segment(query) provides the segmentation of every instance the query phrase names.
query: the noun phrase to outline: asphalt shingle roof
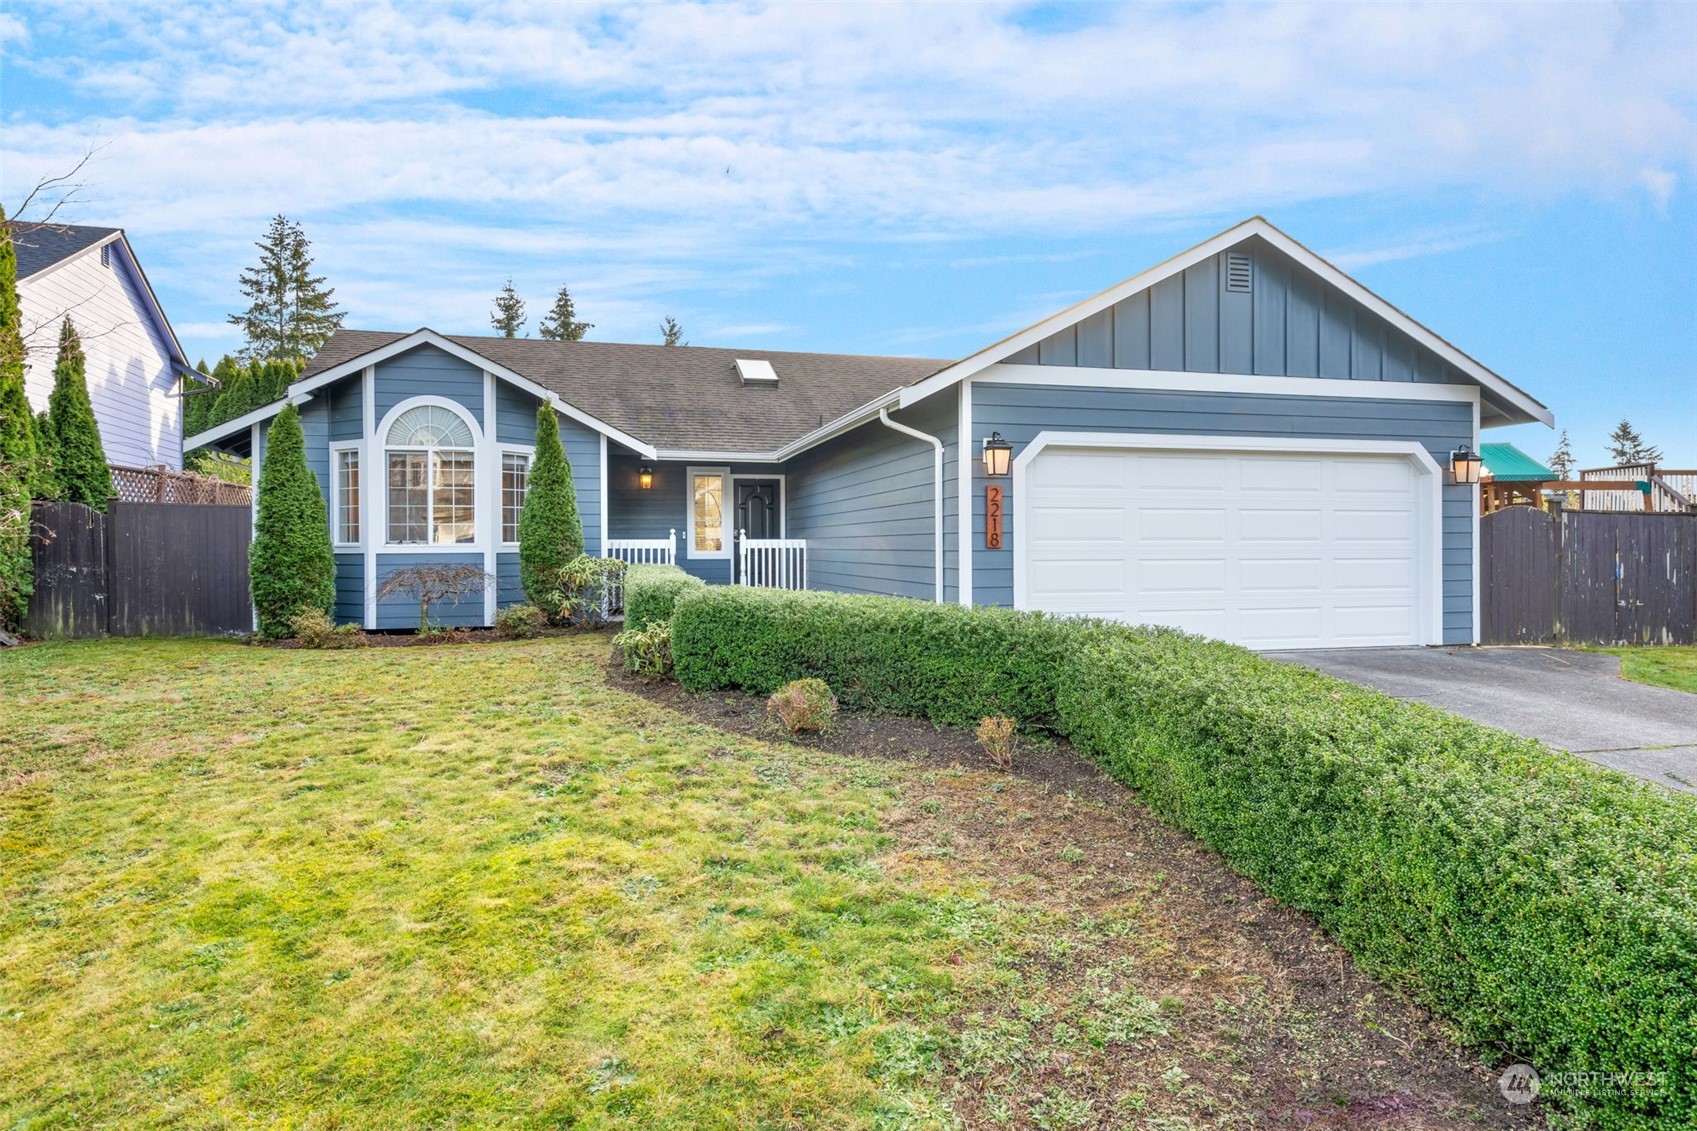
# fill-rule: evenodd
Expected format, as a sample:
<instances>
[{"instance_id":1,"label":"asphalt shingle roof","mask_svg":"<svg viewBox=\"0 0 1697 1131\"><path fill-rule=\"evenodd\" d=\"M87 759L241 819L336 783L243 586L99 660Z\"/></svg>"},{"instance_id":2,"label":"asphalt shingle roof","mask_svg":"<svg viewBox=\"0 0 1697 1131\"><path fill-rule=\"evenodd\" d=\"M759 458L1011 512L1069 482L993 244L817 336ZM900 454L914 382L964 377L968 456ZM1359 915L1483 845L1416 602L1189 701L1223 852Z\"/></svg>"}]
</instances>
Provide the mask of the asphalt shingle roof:
<instances>
[{"instance_id":1,"label":"asphalt shingle roof","mask_svg":"<svg viewBox=\"0 0 1697 1131\"><path fill-rule=\"evenodd\" d=\"M553 391L572 406L656 448L751 452L772 451L884 394L936 373L952 360L781 352L765 350L449 336L453 341ZM408 335L343 329L334 335L303 372L308 378ZM769 360L779 377L777 388L743 387L734 366L737 358Z\"/></svg>"},{"instance_id":2,"label":"asphalt shingle roof","mask_svg":"<svg viewBox=\"0 0 1697 1131\"><path fill-rule=\"evenodd\" d=\"M10 225L17 258L17 279L23 280L81 252L120 230L116 228L53 224L49 225L18 223Z\"/></svg>"}]
</instances>

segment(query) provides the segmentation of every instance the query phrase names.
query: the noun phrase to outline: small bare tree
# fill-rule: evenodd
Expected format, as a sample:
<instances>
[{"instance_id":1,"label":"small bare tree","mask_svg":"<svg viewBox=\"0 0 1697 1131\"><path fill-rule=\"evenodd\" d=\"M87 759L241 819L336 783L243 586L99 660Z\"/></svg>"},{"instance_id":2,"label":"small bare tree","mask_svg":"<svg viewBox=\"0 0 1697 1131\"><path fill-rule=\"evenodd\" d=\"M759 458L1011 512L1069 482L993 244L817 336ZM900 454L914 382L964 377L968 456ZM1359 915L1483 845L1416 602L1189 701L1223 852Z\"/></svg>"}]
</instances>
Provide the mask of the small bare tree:
<instances>
[{"instance_id":1,"label":"small bare tree","mask_svg":"<svg viewBox=\"0 0 1697 1131\"><path fill-rule=\"evenodd\" d=\"M437 630L429 617L432 603L447 601L456 606L469 596L481 596L494 581L494 577L476 565L432 565L400 568L389 574L378 590L378 597L383 598L399 594L412 596L420 603L419 635L430 635Z\"/></svg>"}]
</instances>

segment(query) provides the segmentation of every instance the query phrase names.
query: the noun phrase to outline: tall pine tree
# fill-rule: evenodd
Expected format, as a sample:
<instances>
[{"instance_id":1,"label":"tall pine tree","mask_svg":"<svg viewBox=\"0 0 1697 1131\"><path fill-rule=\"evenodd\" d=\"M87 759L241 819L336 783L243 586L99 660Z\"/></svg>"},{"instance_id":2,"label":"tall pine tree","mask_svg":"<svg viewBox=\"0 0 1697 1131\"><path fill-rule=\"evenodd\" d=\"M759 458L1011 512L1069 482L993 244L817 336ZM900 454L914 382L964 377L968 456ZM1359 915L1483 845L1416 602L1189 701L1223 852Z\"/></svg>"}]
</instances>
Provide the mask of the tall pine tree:
<instances>
[{"instance_id":1,"label":"tall pine tree","mask_svg":"<svg viewBox=\"0 0 1697 1131\"><path fill-rule=\"evenodd\" d=\"M1609 450L1619 466L1658 464L1662 458L1661 450L1646 443L1626 419L1622 419L1609 436Z\"/></svg>"},{"instance_id":2,"label":"tall pine tree","mask_svg":"<svg viewBox=\"0 0 1697 1131\"><path fill-rule=\"evenodd\" d=\"M250 583L261 635L267 639L285 637L292 631L290 621L303 610L318 609L328 615L333 608L335 568L324 497L318 481L306 463L303 434L296 406L288 405L275 418L267 436L259 479L254 539L250 548Z\"/></svg>"},{"instance_id":3,"label":"tall pine tree","mask_svg":"<svg viewBox=\"0 0 1697 1131\"><path fill-rule=\"evenodd\" d=\"M1563 429L1560 434L1558 446L1547 462L1549 468L1555 472L1561 480L1572 480L1574 476L1576 461L1573 455L1567 430Z\"/></svg>"},{"instance_id":4,"label":"tall pine tree","mask_svg":"<svg viewBox=\"0 0 1697 1131\"><path fill-rule=\"evenodd\" d=\"M333 288L324 287L324 276L313 276L310 243L300 225L279 214L273 219L264 239L256 244L260 252L260 264L241 273L239 286L251 305L245 312L229 316L228 322L240 327L247 341L240 354L246 359L279 359L302 363L310 359L340 326L346 315L332 302Z\"/></svg>"},{"instance_id":5,"label":"tall pine tree","mask_svg":"<svg viewBox=\"0 0 1697 1131\"><path fill-rule=\"evenodd\" d=\"M562 285L549 312L539 324L539 333L543 338L559 341L580 341L593 324L576 320L575 306L567 286Z\"/></svg>"},{"instance_id":6,"label":"tall pine tree","mask_svg":"<svg viewBox=\"0 0 1697 1131\"><path fill-rule=\"evenodd\" d=\"M104 511L113 493L113 484L86 384L85 358L75 326L67 316L62 323L53 387L49 401L49 420L52 439L53 478L58 499L79 503Z\"/></svg>"},{"instance_id":7,"label":"tall pine tree","mask_svg":"<svg viewBox=\"0 0 1697 1131\"><path fill-rule=\"evenodd\" d=\"M686 346L689 344L682 340L683 331L681 326L674 317L667 315L661 326L663 338L662 344L669 347Z\"/></svg>"},{"instance_id":8,"label":"tall pine tree","mask_svg":"<svg viewBox=\"0 0 1697 1131\"><path fill-rule=\"evenodd\" d=\"M35 422L24 388L25 354L20 325L21 318L16 283L16 252L4 211L0 208L0 628L14 630L21 627L33 588L33 566L29 537L32 488L37 485L40 475Z\"/></svg>"},{"instance_id":9,"label":"tall pine tree","mask_svg":"<svg viewBox=\"0 0 1697 1131\"><path fill-rule=\"evenodd\" d=\"M519 552L521 580L530 603L543 609L552 617L559 617L563 610L555 595L562 567L583 552L584 538L570 465L559 437L557 416L552 406L546 403L538 407L534 454L519 523Z\"/></svg>"},{"instance_id":10,"label":"tall pine tree","mask_svg":"<svg viewBox=\"0 0 1697 1131\"><path fill-rule=\"evenodd\" d=\"M504 286L494 299L494 308L491 314L491 325L506 338L516 338L527 321L526 304L513 288L512 280L509 278Z\"/></svg>"}]
</instances>

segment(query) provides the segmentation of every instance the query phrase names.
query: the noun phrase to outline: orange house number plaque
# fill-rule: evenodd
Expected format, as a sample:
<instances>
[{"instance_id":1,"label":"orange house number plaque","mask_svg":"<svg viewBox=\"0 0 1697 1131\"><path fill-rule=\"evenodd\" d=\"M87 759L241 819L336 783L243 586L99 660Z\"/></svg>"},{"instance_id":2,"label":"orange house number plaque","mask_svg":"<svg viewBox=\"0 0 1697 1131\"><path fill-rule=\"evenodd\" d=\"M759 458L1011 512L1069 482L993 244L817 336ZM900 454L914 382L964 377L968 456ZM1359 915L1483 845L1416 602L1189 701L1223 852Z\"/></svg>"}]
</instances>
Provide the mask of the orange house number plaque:
<instances>
[{"instance_id":1,"label":"orange house number plaque","mask_svg":"<svg viewBox=\"0 0 1697 1131\"><path fill-rule=\"evenodd\" d=\"M985 546L989 549L1002 549L1002 525L1003 521L1002 502L1002 488L997 485L986 485L986 509Z\"/></svg>"}]
</instances>

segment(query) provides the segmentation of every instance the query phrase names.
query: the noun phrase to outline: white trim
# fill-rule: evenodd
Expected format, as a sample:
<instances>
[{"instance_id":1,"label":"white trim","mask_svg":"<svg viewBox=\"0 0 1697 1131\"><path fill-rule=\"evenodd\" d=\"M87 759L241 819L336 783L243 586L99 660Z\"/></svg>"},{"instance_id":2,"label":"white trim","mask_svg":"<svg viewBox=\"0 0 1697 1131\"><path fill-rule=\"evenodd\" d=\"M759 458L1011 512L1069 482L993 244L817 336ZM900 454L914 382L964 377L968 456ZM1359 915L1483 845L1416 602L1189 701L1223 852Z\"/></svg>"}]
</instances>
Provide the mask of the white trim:
<instances>
[{"instance_id":1,"label":"white trim","mask_svg":"<svg viewBox=\"0 0 1697 1131\"><path fill-rule=\"evenodd\" d=\"M483 389L484 429L477 446L477 465L474 469L475 490L479 496L492 501L484 530L484 569L486 576L484 591L484 625L494 625L498 602L497 554L501 541L502 506L501 491L502 460L497 443L496 377L486 369L482 374Z\"/></svg>"},{"instance_id":2,"label":"white trim","mask_svg":"<svg viewBox=\"0 0 1697 1131\"><path fill-rule=\"evenodd\" d=\"M360 551L364 546L366 530L364 522L367 479L363 440L330 442L328 446L330 470L329 494L331 499L330 512L331 537L333 552L346 554ZM360 503L358 516L360 539L352 542L339 541L341 527L340 454L353 452L359 459L358 466L360 482Z\"/></svg>"},{"instance_id":3,"label":"white trim","mask_svg":"<svg viewBox=\"0 0 1697 1131\"><path fill-rule=\"evenodd\" d=\"M257 538L257 521L259 510L259 492L263 460L261 440L261 422L255 421L250 426L250 465L251 499L250 544ZM253 631L257 632L259 628L257 605L250 600L250 605L252 613Z\"/></svg>"},{"instance_id":4,"label":"white trim","mask_svg":"<svg viewBox=\"0 0 1697 1131\"><path fill-rule=\"evenodd\" d=\"M609 498L608 437L602 433L600 440L599 489L600 493L599 510L599 556L603 558L607 557L610 502Z\"/></svg>"},{"instance_id":5,"label":"white trim","mask_svg":"<svg viewBox=\"0 0 1697 1131\"><path fill-rule=\"evenodd\" d=\"M969 377L962 380L959 392L958 447L959 468L957 525L958 529L957 600L962 606L971 607L973 603L973 579L972 562L974 519L972 507L974 480L974 464L969 438L972 432L972 387L975 379Z\"/></svg>"},{"instance_id":6,"label":"white trim","mask_svg":"<svg viewBox=\"0 0 1697 1131\"><path fill-rule=\"evenodd\" d=\"M434 395L419 395L397 402L377 424L374 444L379 457L380 475L384 486L383 531L361 532L378 545L382 553L454 552L486 554L490 541L485 518L479 518L487 504L486 465L489 445L485 431L465 405L453 399ZM472 431L474 468L473 528L477 535L472 542L438 543L394 543L389 539L388 520L388 466L387 455L389 451L425 451L436 450L414 446L389 446L385 439L399 415L421 406L442 407L452 412L465 422ZM464 451L464 448L442 448L447 451ZM426 514L427 528L431 518Z\"/></svg>"},{"instance_id":7,"label":"white trim","mask_svg":"<svg viewBox=\"0 0 1697 1131\"><path fill-rule=\"evenodd\" d=\"M496 444L497 476L496 497L497 495L495 534L496 544L502 552L515 552L520 544L518 540L506 541L502 535L504 528L504 481L505 457L510 454L523 455L527 460L526 479L526 491L528 495L530 466L534 464L535 452L534 445L523 445L508 443Z\"/></svg>"},{"instance_id":8,"label":"white trim","mask_svg":"<svg viewBox=\"0 0 1697 1131\"><path fill-rule=\"evenodd\" d=\"M731 472L729 466L686 466L684 525L686 558L708 560L731 559L733 552L733 528L732 517L734 506L731 497ZM697 476L715 475L721 476L722 551L697 551L694 546L694 481Z\"/></svg>"},{"instance_id":9,"label":"white trim","mask_svg":"<svg viewBox=\"0 0 1697 1131\"><path fill-rule=\"evenodd\" d=\"M306 395L365 367L375 365L426 343L496 376L553 405L561 414L611 438L650 458L657 458L655 449L569 404L551 390L498 363L427 328L421 328L392 342L291 384L288 393L290 400Z\"/></svg>"},{"instance_id":10,"label":"white trim","mask_svg":"<svg viewBox=\"0 0 1697 1131\"><path fill-rule=\"evenodd\" d=\"M935 603L944 603L944 446L940 438L889 418L887 407L879 410L879 419L885 426L895 431L931 444L934 450L934 525Z\"/></svg>"},{"instance_id":11,"label":"white trim","mask_svg":"<svg viewBox=\"0 0 1697 1131\"><path fill-rule=\"evenodd\" d=\"M377 617L376 578L377 539L372 536L375 522L380 513L375 498L376 492L369 491L362 494L362 538L365 547L364 568L364 627L369 630L375 630ZM364 450L364 461L367 467L375 466L378 461L376 453L381 450L377 440L375 413L375 366L366 366L361 372L362 422ZM379 479L386 494L386 474L380 474Z\"/></svg>"},{"instance_id":12,"label":"white trim","mask_svg":"<svg viewBox=\"0 0 1697 1131\"><path fill-rule=\"evenodd\" d=\"M1467 492L1471 511L1472 533L1472 627L1471 643L1478 646L1482 641L1481 559L1481 508L1478 493L1481 488L1474 484ZM1472 449L1476 454L1480 449L1480 435L1481 423L1479 406L1475 404L1472 422L1473 434Z\"/></svg>"},{"instance_id":13,"label":"white trim","mask_svg":"<svg viewBox=\"0 0 1697 1131\"><path fill-rule=\"evenodd\" d=\"M988 384L1011 384L1139 390L1281 395L1350 399L1371 399L1465 403L1474 405L1477 418L1481 394L1479 386L1428 383L1365 381L1325 378L1309 378L1075 367L998 363L975 375L973 380Z\"/></svg>"},{"instance_id":14,"label":"white trim","mask_svg":"<svg viewBox=\"0 0 1697 1131\"><path fill-rule=\"evenodd\" d=\"M734 452L687 449L663 449L658 451L654 458L656 462L698 462L718 464L727 464L738 463L745 464L778 462L773 452Z\"/></svg>"},{"instance_id":15,"label":"white trim","mask_svg":"<svg viewBox=\"0 0 1697 1131\"><path fill-rule=\"evenodd\" d=\"M1442 538L1442 508L1443 472L1423 444L1411 441L1385 441L1274 437L1245 437L1210 435L1170 435L1135 433L1040 431L1014 458L1012 472L1015 512L1013 574L1014 608L1026 609L1026 572L1024 532L1031 529L1025 478L1035 457L1048 447L1080 447L1194 451L1319 453L1370 455L1399 455L1409 458L1427 479L1428 489L1420 492L1419 528L1424 532L1415 551L1427 559L1427 568L1416 571L1421 579L1417 623L1425 626L1420 644L1441 644L1443 635Z\"/></svg>"},{"instance_id":16,"label":"white trim","mask_svg":"<svg viewBox=\"0 0 1697 1131\"><path fill-rule=\"evenodd\" d=\"M1258 236L1524 413L1532 420L1553 426L1554 416L1546 406L1426 328L1257 215L1141 273L991 345L928 378L900 390L900 407L907 407L969 375L974 374L1118 302L1250 238Z\"/></svg>"}]
</instances>

